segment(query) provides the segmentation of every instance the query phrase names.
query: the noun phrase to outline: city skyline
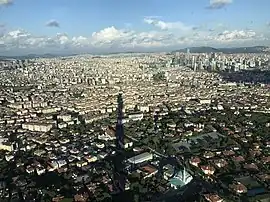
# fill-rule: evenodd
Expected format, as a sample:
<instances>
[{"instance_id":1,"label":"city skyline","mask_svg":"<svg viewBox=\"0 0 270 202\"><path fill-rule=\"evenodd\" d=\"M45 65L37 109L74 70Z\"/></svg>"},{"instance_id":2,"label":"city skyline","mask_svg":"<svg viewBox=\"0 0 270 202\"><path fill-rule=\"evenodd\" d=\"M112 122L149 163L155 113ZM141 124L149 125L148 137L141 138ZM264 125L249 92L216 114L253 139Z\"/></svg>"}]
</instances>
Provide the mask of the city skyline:
<instances>
[{"instance_id":1,"label":"city skyline","mask_svg":"<svg viewBox=\"0 0 270 202\"><path fill-rule=\"evenodd\" d=\"M120 0L116 3L108 0L100 1L80 1L79 4L71 1L67 2L60 0L56 2L52 1L14 0L0 0L0 55L18 55L34 53L40 54L45 53L73 53L127 51L165 51L193 46L207 46L220 47L270 45L270 20L267 14L267 9L270 5L269 1L263 0L258 4L251 0L215 0L189 1L185 0L178 2L174 0L167 1L159 0L149 0L142 3Z\"/></svg>"},{"instance_id":2,"label":"city skyline","mask_svg":"<svg viewBox=\"0 0 270 202\"><path fill-rule=\"evenodd\" d=\"M21 57L0 57L0 174L0 202L19 201L23 202L34 201L94 201L98 202L181 201L269 201L270 173L269 139L270 129L270 48L256 46L247 48L213 49L209 47L192 48L169 52L90 55L90 54L71 55L67 57L45 55ZM54 20L46 22L46 26L64 27ZM220 8L225 4L214 4L209 10ZM22 43L20 36L17 43Z\"/></svg>"}]
</instances>

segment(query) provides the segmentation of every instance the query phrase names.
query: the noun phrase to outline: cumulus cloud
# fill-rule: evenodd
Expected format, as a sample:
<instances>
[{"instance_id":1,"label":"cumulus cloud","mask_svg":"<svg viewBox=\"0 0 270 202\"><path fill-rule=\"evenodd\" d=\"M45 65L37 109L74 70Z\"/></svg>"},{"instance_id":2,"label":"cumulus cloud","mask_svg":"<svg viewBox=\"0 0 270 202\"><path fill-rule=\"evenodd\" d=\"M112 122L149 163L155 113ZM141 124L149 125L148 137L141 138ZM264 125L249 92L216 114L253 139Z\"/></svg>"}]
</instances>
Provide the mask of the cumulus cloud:
<instances>
[{"instance_id":1,"label":"cumulus cloud","mask_svg":"<svg viewBox=\"0 0 270 202\"><path fill-rule=\"evenodd\" d=\"M53 19L49 21L46 23L46 26L51 27L60 27L60 23L57 21Z\"/></svg>"},{"instance_id":2,"label":"cumulus cloud","mask_svg":"<svg viewBox=\"0 0 270 202\"><path fill-rule=\"evenodd\" d=\"M64 51L77 52L77 53L84 52L120 51L127 50L141 51L150 50L171 50L184 47L206 45L212 46L225 45L231 45L235 46L240 45L250 45L256 43L258 45L265 44L266 40L262 35L252 30L228 30L220 33L198 30L191 32L194 34L179 32L173 32L158 30L140 32L133 30L121 29L111 26L96 32L94 32L88 36L76 36L72 37L65 33L58 33L53 36L38 36L21 29L11 31L7 31L2 35L0 35L1 51L12 53L17 53L25 54L25 52L31 53L50 52L52 53L56 51L60 53Z\"/></svg>"},{"instance_id":3,"label":"cumulus cloud","mask_svg":"<svg viewBox=\"0 0 270 202\"><path fill-rule=\"evenodd\" d=\"M79 37L73 37L71 40L71 44L75 45L74 46L79 48L88 47L91 45L90 42L90 41L87 37L81 36L77 36Z\"/></svg>"},{"instance_id":4,"label":"cumulus cloud","mask_svg":"<svg viewBox=\"0 0 270 202\"><path fill-rule=\"evenodd\" d=\"M8 6L13 4L13 0L0 0L0 6Z\"/></svg>"},{"instance_id":5,"label":"cumulus cloud","mask_svg":"<svg viewBox=\"0 0 270 202\"><path fill-rule=\"evenodd\" d=\"M221 9L230 4L234 1L232 0L210 0L210 5L206 8L211 9Z\"/></svg>"},{"instance_id":6,"label":"cumulus cloud","mask_svg":"<svg viewBox=\"0 0 270 202\"><path fill-rule=\"evenodd\" d=\"M116 42L120 42L124 40L126 40L132 38L133 32L134 31L130 31L122 29L117 29L113 26L112 26L99 31L100 32L94 32L92 35L92 42L94 45L98 45L98 46L106 44L112 44Z\"/></svg>"},{"instance_id":7,"label":"cumulus cloud","mask_svg":"<svg viewBox=\"0 0 270 202\"><path fill-rule=\"evenodd\" d=\"M152 25L161 29L162 30L175 30L188 31L193 29L193 27L191 26L186 25L183 23L179 21L180 22L166 22L153 17L145 17L144 20L145 23Z\"/></svg>"},{"instance_id":8,"label":"cumulus cloud","mask_svg":"<svg viewBox=\"0 0 270 202\"><path fill-rule=\"evenodd\" d=\"M99 31L100 32L94 32L91 37L90 40L91 40L91 44L95 47L106 47L131 48L136 48L134 47L141 48L150 48L166 46L171 45L175 38L172 34L168 33L160 32L156 31L142 32L137 32L132 30L118 29L112 26Z\"/></svg>"},{"instance_id":9,"label":"cumulus cloud","mask_svg":"<svg viewBox=\"0 0 270 202\"><path fill-rule=\"evenodd\" d=\"M223 32L218 34L218 35L212 38L212 39L216 41L225 43L230 42L234 42L236 41L241 42L246 41L257 40L262 39L262 36L257 34L255 31L251 30L237 30L229 31L227 30Z\"/></svg>"},{"instance_id":10,"label":"cumulus cloud","mask_svg":"<svg viewBox=\"0 0 270 202\"><path fill-rule=\"evenodd\" d=\"M270 21L265 24L269 27L270 27Z\"/></svg>"}]
</instances>

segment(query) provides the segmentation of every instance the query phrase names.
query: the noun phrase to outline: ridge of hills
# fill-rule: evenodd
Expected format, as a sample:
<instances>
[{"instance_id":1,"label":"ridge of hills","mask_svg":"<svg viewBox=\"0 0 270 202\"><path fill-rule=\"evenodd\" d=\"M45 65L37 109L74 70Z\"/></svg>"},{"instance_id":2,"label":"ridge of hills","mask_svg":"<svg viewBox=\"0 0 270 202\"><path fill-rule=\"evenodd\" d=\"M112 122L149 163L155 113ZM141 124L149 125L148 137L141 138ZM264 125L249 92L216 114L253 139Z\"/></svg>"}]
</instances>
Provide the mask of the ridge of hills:
<instances>
[{"instance_id":1,"label":"ridge of hills","mask_svg":"<svg viewBox=\"0 0 270 202\"><path fill-rule=\"evenodd\" d=\"M215 48L208 46L200 46L196 47L189 47L172 51L172 53L179 52L183 53L187 53L187 52L189 48L190 53L222 53L226 54L241 53L270 53L270 47L264 46L241 47L225 48ZM0 60L18 59L19 60L29 59L42 58L46 58L63 57L79 55L81 54L62 54L64 55L58 54L52 54L48 53L46 54L31 54L20 56L0 56ZM140 53L138 52L129 52L132 53Z\"/></svg>"}]
</instances>

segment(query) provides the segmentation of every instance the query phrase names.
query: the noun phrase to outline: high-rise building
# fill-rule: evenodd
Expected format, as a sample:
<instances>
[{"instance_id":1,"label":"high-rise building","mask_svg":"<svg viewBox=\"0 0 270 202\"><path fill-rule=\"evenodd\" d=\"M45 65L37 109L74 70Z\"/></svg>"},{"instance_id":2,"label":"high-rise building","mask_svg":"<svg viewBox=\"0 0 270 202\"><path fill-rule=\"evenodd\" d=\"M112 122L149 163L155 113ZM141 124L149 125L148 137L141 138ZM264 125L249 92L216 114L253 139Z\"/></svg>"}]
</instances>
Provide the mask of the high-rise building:
<instances>
[{"instance_id":1,"label":"high-rise building","mask_svg":"<svg viewBox=\"0 0 270 202\"><path fill-rule=\"evenodd\" d=\"M193 54L192 59L192 67L194 71L196 71L195 62L196 64L195 57Z\"/></svg>"},{"instance_id":2,"label":"high-rise building","mask_svg":"<svg viewBox=\"0 0 270 202\"><path fill-rule=\"evenodd\" d=\"M197 63L195 61L193 69L195 71L197 71Z\"/></svg>"},{"instance_id":3,"label":"high-rise building","mask_svg":"<svg viewBox=\"0 0 270 202\"><path fill-rule=\"evenodd\" d=\"M143 64L143 69L142 78L144 81L145 77L145 66Z\"/></svg>"}]
</instances>

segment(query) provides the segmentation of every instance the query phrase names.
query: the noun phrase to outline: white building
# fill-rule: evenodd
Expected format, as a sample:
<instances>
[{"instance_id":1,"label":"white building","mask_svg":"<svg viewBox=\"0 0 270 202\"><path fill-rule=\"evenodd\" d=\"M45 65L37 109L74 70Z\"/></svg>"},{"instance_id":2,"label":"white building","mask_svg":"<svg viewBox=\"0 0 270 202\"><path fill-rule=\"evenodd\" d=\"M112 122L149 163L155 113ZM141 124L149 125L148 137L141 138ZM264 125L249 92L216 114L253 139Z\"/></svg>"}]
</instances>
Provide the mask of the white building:
<instances>
[{"instance_id":1,"label":"white building","mask_svg":"<svg viewBox=\"0 0 270 202\"><path fill-rule=\"evenodd\" d=\"M22 128L27 130L41 132L47 132L51 130L53 126L53 124L47 123L24 123L23 125L22 123Z\"/></svg>"},{"instance_id":2,"label":"white building","mask_svg":"<svg viewBox=\"0 0 270 202\"><path fill-rule=\"evenodd\" d=\"M128 162L134 164L138 164L143 162L148 161L153 159L153 155L150 153L146 152L141 154L140 154L136 156L132 157L127 160Z\"/></svg>"},{"instance_id":3,"label":"white building","mask_svg":"<svg viewBox=\"0 0 270 202\"><path fill-rule=\"evenodd\" d=\"M7 144L4 142L7 142L7 138L2 138L1 136L0 141L0 150L3 150L12 151L12 149L13 149L11 144Z\"/></svg>"},{"instance_id":4,"label":"white building","mask_svg":"<svg viewBox=\"0 0 270 202\"><path fill-rule=\"evenodd\" d=\"M60 119L64 121L65 122L71 121L71 115L69 114L59 114L61 115L57 115L57 119Z\"/></svg>"},{"instance_id":5,"label":"white building","mask_svg":"<svg viewBox=\"0 0 270 202\"><path fill-rule=\"evenodd\" d=\"M132 114L128 115L128 117L129 119L134 121L138 121L143 119L143 113L139 113L141 114Z\"/></svg>"}]
</instances>

